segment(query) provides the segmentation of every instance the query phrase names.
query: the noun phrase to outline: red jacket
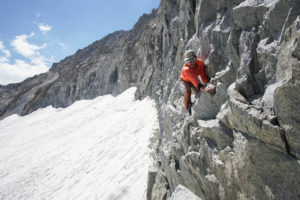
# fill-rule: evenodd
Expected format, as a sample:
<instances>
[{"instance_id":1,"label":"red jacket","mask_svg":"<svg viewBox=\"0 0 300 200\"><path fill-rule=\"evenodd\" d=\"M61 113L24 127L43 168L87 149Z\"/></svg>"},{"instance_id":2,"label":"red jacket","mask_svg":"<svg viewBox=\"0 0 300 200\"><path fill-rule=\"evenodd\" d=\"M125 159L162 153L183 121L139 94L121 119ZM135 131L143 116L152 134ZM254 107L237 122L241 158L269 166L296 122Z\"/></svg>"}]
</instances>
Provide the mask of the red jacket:
<instances>
[{"instance_id":1,"label":"red jacket","mask_svg":"<svg viewBox=\"0 0 300 200\"><path fill-rule=\"evenodd\" d=\"M198 84L200 84L204 85L208 83L208 78L206 75L204 68L204 63L202 60L198 59L196 61L196 66L195 68L191 68L187 65L189 64L184 64L181 74L180 79L187 82L192 83L197 89Z\"/></svg>"}]
</instances>

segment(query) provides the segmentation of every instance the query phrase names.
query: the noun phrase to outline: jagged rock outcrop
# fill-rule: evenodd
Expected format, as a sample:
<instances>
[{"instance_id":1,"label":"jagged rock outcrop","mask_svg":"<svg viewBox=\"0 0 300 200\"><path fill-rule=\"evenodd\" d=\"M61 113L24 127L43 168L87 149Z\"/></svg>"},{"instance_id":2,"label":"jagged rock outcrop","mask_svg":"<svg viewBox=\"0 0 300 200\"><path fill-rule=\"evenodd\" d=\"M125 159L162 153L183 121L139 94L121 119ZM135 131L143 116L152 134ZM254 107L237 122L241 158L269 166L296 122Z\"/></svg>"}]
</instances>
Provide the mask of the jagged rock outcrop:
<instances>
[{"instance_id":1,"label":"jagged rock outcrop","mask_svg":"<svg viewBox=\"0 0 300 200\"><path fill-rule=\"evenodd\" d=\"M184 122L179 121L184 114L182 107L182 97L176 83L163 110L163 123L161 142L159 148L159 167L158 173L165 175L171 194L180 183L203 199L300 199L300 194L296 188L300 187L299 142L300 133L299 124L299 111L296 107L300 101L299 91L299 72L300 66L299 53L300 21L299 13L300 1L260 1L256 0L238 1L203 1L186 1L179 6L177 17L169 15L171 19L181 21L187 16L187 9L194 14L188 14L194 21L189 20L193 25L185 24L186 29L191 35L187 44L183 46L187 49L191 48L198 51L198 55L204 57L209 67L209 74L212 78L211 82L216 86L216 95L203 93L194 101L192 117L185 116ZM159 187L162 183L156 183Z\"/></svg>"},{"instance_id":2,"label":"jagged rock outcrop","mask_svg":"<svg viewBox=\"0 0 300 200\"><path fill-rule=\"evenodd\" d=\"M138 86L136 97L141 98L148 96L156 100L160 114L160 134L157 139L155 162L156 170L149 172L148 188L147 195L149 199L176 199L177 186L182 185L203 200L228 199L300 199L300 111L298 107L300 100L300 0L294 0L174 0L162 0L158 9L147 15L143 15L132 30L116 32L108 36L58 63L54 64L49 72L29 79L22 83L0 87L0 114L2 118L14 113L25 115L41 107L52 105L56 107L65 107L80 99L87 99L108 93L117 94L129 87ZM179 89L178 80L183 62L184 50L194 49L201 58L205 59L212 84L216 86L216 94L203 93L193 100L192 116L186 116L183 106L183 98Z\"/></svg>"}]
</instances>

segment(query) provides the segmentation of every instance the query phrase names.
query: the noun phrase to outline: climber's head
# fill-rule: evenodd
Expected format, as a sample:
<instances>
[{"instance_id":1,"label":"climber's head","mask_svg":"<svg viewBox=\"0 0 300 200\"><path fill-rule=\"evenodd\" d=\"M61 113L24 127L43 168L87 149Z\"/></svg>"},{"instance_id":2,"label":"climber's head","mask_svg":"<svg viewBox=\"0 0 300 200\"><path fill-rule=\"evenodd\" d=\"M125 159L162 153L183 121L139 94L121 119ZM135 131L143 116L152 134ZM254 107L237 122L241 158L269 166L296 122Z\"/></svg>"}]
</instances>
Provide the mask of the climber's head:
<instances>
[{"instance_id":1,"label":"climber's head","mask_svg":"<svg viewBox=\"0 0 300 200\"><path fill-rule=\"evenodd\" d=\"M184 60L187 65L192 68L196 66L196 61L197 57L195 52L193 50L189 50L185 52L185 58Z\"/></svg>"}]
</instances>

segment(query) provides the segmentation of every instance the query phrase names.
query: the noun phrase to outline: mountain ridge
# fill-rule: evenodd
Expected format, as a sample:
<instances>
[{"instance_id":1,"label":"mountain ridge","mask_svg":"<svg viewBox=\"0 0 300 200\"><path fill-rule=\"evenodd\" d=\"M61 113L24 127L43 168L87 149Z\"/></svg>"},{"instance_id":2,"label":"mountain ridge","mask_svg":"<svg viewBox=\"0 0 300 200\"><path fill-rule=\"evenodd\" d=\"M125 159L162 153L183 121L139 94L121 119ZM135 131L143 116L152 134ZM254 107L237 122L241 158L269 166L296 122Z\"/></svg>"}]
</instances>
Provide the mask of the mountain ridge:
<instances>
[{"instance_id":1,"label":"mountain ridge","mask_svg":"<svg viewBox=\"0 0 300 200\"><path fill-rule=\"evenodd\" d=\"M75 54L69 56L57 63L54 63L48 72L34 76L23 81L23 82L0 87L0 92L2 95L2 99L0 109L0 118L3 118L11 114L16 114L25 115L41 107L45 107L49 105L56 107L65 107L70 105L76 100L95 98L97 96L107 94L119 94L132 85L129 84L121 89L118 89L115 85L116 91L112 88L105 88L106 92L99 89L99 91L94 90L88 94L83 94L85 89L95 78L95 71L100 64L101 59L105 59L105 65L109 65L109 59L105 58L105 55L114 53L118 50L120 46L126 46L125 48L130 48L129 46L123 45L124 41L139 40L137 38L139 30L143 30L148 21L152 19L156 12L154 8L153 13L142 15L139 20L132 30L128 31L117 31L106 36L83 49L79 49ZM97 87L108 85L111 83L116 83L117 73L116 66L115 69L109 69L110 76L106 83L99 83ZM88 73L89 83L83 83L84 85L82 91L78 91L76 87L78 81L75 79L82 78L78 76L86 77L84 73ZM55 98L55 96L59 90L67 93L67 96L63 96L60 98ZM33 94L27 95L30 100L23 103L19 98L27 94L28 92ZM61 82L68 86L67 88L61 87L60 81ZM42 87L39 85L44 82L50 82ZM96 65L95 69L91 69L93 65ZM19 107L18 109L14 109L15 106ZM48 98L50 101L44 100ZM20 101L20 104L15 103ZM117 65L114 62L113 65ZM10 90L16 90L13 92ZM29 97L30 95L34 98Z\"/></svg>"}]
</instances>

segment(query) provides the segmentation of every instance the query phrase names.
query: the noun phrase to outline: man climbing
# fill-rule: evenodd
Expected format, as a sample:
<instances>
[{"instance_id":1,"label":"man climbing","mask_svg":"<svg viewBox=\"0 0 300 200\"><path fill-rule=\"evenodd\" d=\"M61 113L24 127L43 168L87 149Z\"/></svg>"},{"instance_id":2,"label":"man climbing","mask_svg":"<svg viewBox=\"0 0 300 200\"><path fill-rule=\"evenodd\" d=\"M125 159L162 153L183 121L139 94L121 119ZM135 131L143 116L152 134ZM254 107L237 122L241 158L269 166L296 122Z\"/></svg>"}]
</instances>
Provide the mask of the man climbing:
<instances>
[{"instance_id":1,"label":"man climbing","mask_svg":"<svg viewBox=\"0 0 300 200\"><path fill-rule=\"evenodd\" d=\"M196 98L198 95L199 91L204 92L208 92L213 93L215 92L212 86L206 85L209 81L209 79L206 74L204 68L205 70L205 65L203 60L197 58L196 54L193 50L189 50L185 52L185 60L184 58L185 63L182 68L181 76L180 77L180 86L181 90L184 95L184 106L185 108L189 113L191 115L191 95L192 91L195 95Z\"/></svg>"}]
</instances>

